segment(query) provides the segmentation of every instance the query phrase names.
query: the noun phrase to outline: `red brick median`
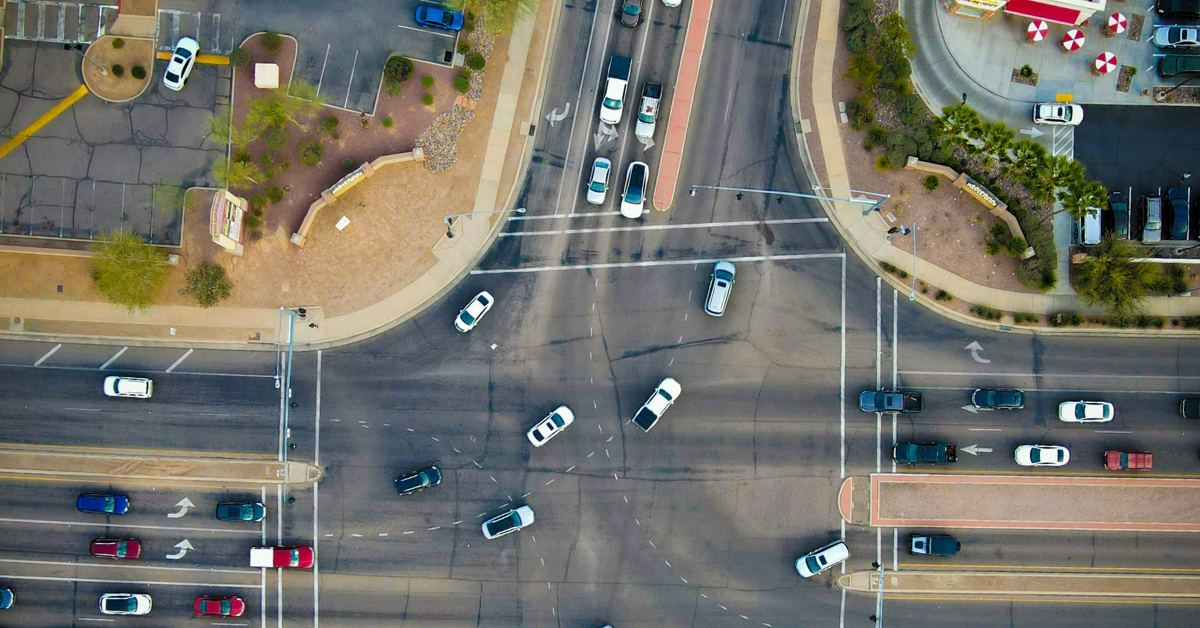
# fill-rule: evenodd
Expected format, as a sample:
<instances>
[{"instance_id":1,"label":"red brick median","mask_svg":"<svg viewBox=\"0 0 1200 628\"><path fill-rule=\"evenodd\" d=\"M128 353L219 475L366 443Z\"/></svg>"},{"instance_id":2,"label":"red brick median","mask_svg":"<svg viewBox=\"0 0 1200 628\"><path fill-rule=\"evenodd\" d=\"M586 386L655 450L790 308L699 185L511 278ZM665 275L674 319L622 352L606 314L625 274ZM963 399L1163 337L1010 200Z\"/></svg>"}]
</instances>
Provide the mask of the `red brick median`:
<instances>
[{"instance_id":1,"label":"red brick median","mask_svg":"<svg viewBox=\"0 0 1200 628\"><path fill-rule=\"evenodd\" d=\"M906 474L872 474L870 525L888 527L933 527L1200 532L1200 479L942 475Z\"/></svg>"}]
</instances>

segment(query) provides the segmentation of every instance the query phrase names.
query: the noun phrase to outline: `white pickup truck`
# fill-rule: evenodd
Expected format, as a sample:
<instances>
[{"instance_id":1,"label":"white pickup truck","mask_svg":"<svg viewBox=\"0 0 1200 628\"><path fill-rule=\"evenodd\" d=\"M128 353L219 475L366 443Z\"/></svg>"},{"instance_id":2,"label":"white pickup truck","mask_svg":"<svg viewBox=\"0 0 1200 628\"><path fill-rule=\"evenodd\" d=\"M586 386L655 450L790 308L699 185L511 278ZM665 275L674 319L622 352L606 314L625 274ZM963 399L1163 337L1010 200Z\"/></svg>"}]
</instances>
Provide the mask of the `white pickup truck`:
<instances>
[{"instance_id":1,"label":"white pickup truck","mask_svg":"<svg viewBox=\"0 0 1200 628\"><path fill-rule=\"evenodd\" d=\"M653 137L656 125L663 88L661 84L648 81L643 84L641 95L641 100L635 128L635 136L642 139L649 139Z\"/></svg>"}]
</instances>

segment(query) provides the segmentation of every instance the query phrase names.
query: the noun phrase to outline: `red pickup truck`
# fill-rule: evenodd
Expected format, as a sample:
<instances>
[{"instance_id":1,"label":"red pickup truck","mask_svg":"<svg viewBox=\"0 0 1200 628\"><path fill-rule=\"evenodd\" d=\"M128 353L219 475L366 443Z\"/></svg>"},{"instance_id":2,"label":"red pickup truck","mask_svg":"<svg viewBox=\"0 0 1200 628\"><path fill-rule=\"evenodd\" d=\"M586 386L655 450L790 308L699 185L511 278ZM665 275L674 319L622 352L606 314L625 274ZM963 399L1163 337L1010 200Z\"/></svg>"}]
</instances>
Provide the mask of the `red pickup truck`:
<instances>
[{"instance_id":1,"label":"red pickup truck","mask_svg":"<svg viewBox=\"0 0 1200 628\"><path fill-rule=\"evenodd\" d=\"M1109 470L1148 469L1152 469L1152 453L1137 453L1114 451L1105 451L1105 468Z\"/></svg>"}]
</instances>

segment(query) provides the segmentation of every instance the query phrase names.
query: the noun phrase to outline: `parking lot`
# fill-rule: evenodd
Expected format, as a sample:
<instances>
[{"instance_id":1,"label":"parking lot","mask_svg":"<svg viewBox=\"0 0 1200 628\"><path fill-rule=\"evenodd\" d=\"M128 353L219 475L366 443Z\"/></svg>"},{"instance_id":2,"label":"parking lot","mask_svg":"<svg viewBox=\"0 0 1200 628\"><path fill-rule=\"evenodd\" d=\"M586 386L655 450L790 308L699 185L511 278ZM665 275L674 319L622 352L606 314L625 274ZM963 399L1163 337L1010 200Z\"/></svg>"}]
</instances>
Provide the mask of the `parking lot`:
<instances>
[{"instance_id":1,"label":"parking lot","mask_svg":"<svg viewBox=\"0 0 1200 628\"><path fill-rule=\"evenodd\" d=\"M108 104L93 96L85 97L0 161L0 231L5 234L89 240L113 228L134 229L156 244L178 245L182 234L182 208L174 201L177 186L206 185L210 162L223 154L223 148L207 140L206 124L218 103L229 101L230 70L198 65L181 93L163 89L157 77L145 94L132 103L121 105ZM7 62L0 82L0 111L8 134L15 134L79 86L79 54L52 43L10 42L6 45ZM159 61L153 69L156 77L165 69L165 62Z\"/></svg>"},{"instance_id":2,"label":"parking lot","mask_svg":"<svg viewBox=\"0 0 1200 628\"><path fill-rule=\"evenodd\" d=\"M1193 107L1169 106L1111 106L1091 105L1086 108L1086 118L1075 132L1075 157L1085 165L1087 177L1098 180L1111 191L1119 191L1127 195L1133 215L1132 238L1141 239L1144 219L1135 209L1139 198L1148 195L1161 195L1164 199L1164 246L1178 246L1178 241L1167 241L1169 226L1173 219L1166 198L1169 188L1181 185L1181 176L1193 173L1182 180L1185 188L1196 187L1200 182L1200 130L1195 123L1196 111ZM1200 222L1197 211L1191 210L1189 240L1196 240ZM1191 191L1191 201L1195 201L1200 188Z\"/></svg>"}]
</instances>

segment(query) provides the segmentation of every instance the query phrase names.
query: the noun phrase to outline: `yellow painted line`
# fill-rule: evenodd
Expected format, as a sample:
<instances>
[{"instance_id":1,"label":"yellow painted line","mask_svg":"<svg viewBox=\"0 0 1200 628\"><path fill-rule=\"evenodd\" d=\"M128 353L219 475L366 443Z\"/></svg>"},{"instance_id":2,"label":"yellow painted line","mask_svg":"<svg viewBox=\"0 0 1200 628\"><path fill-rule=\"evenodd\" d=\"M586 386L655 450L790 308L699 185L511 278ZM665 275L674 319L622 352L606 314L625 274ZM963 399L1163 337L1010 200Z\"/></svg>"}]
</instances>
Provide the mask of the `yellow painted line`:
<instances>
[{"instance_id":1,"label":"yellow painted line","mask_svg":"<svg viewBox=\"0 0 1200 628\"><path fill-rule=\"evenodd\" d=\"M926 596L895 594L889 594L885 592L884 597L896 601L951 601L994 602L1005 603L1018 602L1052 604L1142 604L1165 605L1195 605L1200 604L1200 600L1125 599L1112 599L1096 597L1089 597L1082 595L1075 597L1014 597L998 595L992 596Z\"/></svg>"},{"instance_id":2,"label":"yellow painted line","mask_svg":"<svg viewBox=\"0 0 1200 628\"><path fill-rule=\"evenodd\" d=\"M984 570L1017 572L1028 571L1046 572L1065 571L1090 572L1114 572L1133 575L1144 573L1177 573L1181 574L1200 573L1200 569L1190 568L1167 568L1141 567L1135 570L1124 567L1094 567L1072 566L1033 566L1011 565L973 564L942 565L915 563L899 563L900 569L923 570L938 570L957 571Z\"/></svg>"},{"instance_id":3,"label":"yellow painted line","mask_svg":"<svg viewBox=\"0 0 1200 628\"><path fill-rule=\"evenodd\" d=\"M230 59L227 55L209 54L202 54L197 54L196 63L203 65L230 65ZM174 53L170 51L159 51L156 56L158 60L169 61Z\"/></svg>"},{"instance_id":4,"label":"yellow painted line","mask_svg":"<svg viewBox=\"0 0 1200 628\"><path fill-rule=\"evenodd\" d=\"M22 144L58 116L64 112L89 93L88 88L84 85L80 85L74 92L56 104L48 111L0 147L0 159Z\"/></svg>"}]
</instances>

